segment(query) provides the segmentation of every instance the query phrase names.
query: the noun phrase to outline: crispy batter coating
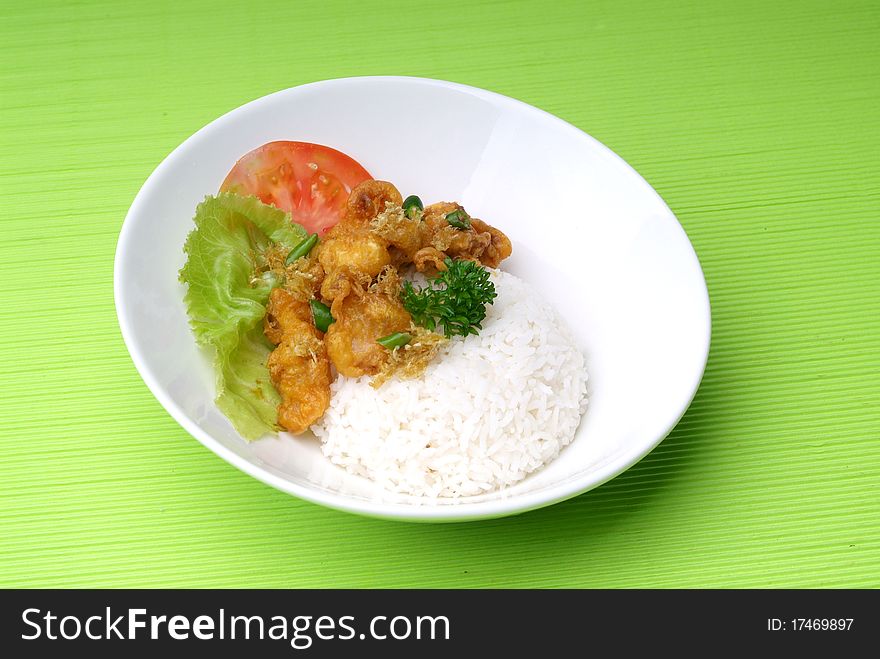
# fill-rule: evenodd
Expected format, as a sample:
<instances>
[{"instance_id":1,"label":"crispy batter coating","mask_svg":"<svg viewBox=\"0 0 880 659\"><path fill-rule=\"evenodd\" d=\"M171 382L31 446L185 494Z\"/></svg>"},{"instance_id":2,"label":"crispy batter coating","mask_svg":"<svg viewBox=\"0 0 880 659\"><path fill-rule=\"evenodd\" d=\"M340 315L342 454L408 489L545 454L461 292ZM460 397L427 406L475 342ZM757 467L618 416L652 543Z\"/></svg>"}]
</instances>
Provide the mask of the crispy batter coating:
<instances>
[{"instance_id":1,"label":"crispy batter coating","mask_svg":"<svg viewBox=\"0 0 880 659\"><path fill-rule=\"evenodd\" d=\"M311 312L307 300L296 296L281 288L276 288L271 292L264 327L265 335L278 347L270 354L267 364L271 380L282 398L278 411L278 423L294 434L301 433L322 416L330 401L331 374L327 352L319 331L312 325Z\"/></svg>"},{"instance_id":2,"label":"crispy batter coating","mask_svg":"<svg viewBox=\"0 0 880 659\"><path fill-rule=\"evenodd\" d=\"M391 182L371 179L363 182L351 190L342 222L364 224L368 223L386 208L387 204L401 205L403 200L401 194Z\"/></svg>"},{"instance_id":3,"label":"crispy batter coating","mask_svg":"<svg viewBox=\"0 0 880 659\"><path fill-rule=\"evenodd\" d=\"M317 248L317 258L328 277L335 278L335 273L343 267L374 277L387 265L391 263L388 240L371 231L371 223L386 207L386 202L398 205L403 201L400 194L392 184L375 180L367 180L355 187L352 191L342 218L337 225L330 230Z\"/></svg>"},{"instance_id":4,"label":"crispy batter coating","mask_svg":"<svg viewBox=\"0 0 880 659\"><path fill-rule=\"evenodd\" d=\"M412 324L409 331L413 338L411 342L403 346L389 351L389 357L369 384L374 388L379 388L392 377L396 376L402 379L411 379L419 377L435 357L441 348L448 340L445 336L429 331L424 328Z\"/></svg>"},{"instance_id":5,"label":"crispy batter coating","mask_svg":"<svg viewBox=\"0 0 880 659\"><path fill-rule=\"evenodd\" d=\"M430 246L420 249L415 255L413 261L418 271L423 272L436 270L441 272L447 269L446 265L444 264L445 254L434 247Z\"/></svg>"},{"instance_id":6,"label":"crispy batter coating","mask_svg":"<svg viewBox=\"0 0 880 659\"><path fill-rule=\"evenodd\" d=\"M476 218L470 218L470 228L463 229L450 226L445 216L454 211L465 211L462 206L453 202L438 202L425 208L423 216L423 248L431 247L447 256L458 259L473 260L490 267L497 268L502 260L510 256L512 250L510 240L499 230ZM432 252L423 252L418 260L414 259L419 270L424 270L427 262L436 263L436 254Z\"/></svg>"},{"instance_id":7,"label":"crispy batter coating","mask_svg":"<svg viewBox=\"0 0 880 659\"><path fill-rule=\"evenodd\" d=\"M493 268L498 268L503 260L509 257L512 252L512 244L508 237L498 229L476 218L471 218L471 224L474 230L483 235L490 234L490 241L485 250L478 258L482 265Z\"/></svg>"},{"instance_id":8,"label":"crispy batter coating","mask_svg":"<svg viewBox=\"0 0 880 659\"><path fill-rule=\"evenodd\" d=\"M346 377L359 377L365 374L375 375L388 359L389 351L377 343L377 339L392 333L407 330L411 323L411 318L400 302L396 271L391 269L385 277L381 277L377 283L366 290L352 286L348 295L335 300L332 308L335 321L329 328L325 336L327 352L338 372Z\"/></svg>"},{"instance_id":9,"label":"crispy batter coating","mask_svg":"<svg viewBox=\"0 0 880 659\"><path fill-rule=\"evenodd\" d=\"M386 208L371 221L371 226L373 233L385 239L389 244L389 250L393 265L400 265L412 263L417 252L422 246L423 236L423 225L420 212L413 218L407 217L400 205L387 202Z\"/></svg>"},{"instance_id":10,"label":"crispy batter coating","mask_svg":"<svg viewBox=\"0 0 880 659\"><path fill-rule=\"evenodd\" d=\"M370 233L368 229L362 231L355 228L348 230L341 230L334 234L335 228L328 233L321 246L318 258L326 274L331 277L341 268L346 268L359 271L371 277L375 276L385 266L391 263L387 242L381 238Z\"/></svg>"},{"instance_id":11,"label":"crispy batter coating","mask_svg":"<svg viewBox=\"0 0 880 659\"><path fill-rule=\"evenodd\" d=\"M331 301L331 313L335 319L341 311L344 299L351 293L362 294L371 285L372 277L352 268L342 266L336 270L329 276L325 278L321 287L321 295L325 300Z\"/></svg>"},{"instance_id":12,"label":"crispy batter coating","mask_svg":"<svg viewBox=\"0 0 880 659\"><path fill-rule=\"evenodd\" d=\"M314 256L306 256L298 259L293 263L284 267L284 288L290 292L297 298L303 300L309 299L316 295L321 288L325 275L323 268Z\"/></svg>"}]
</instances>

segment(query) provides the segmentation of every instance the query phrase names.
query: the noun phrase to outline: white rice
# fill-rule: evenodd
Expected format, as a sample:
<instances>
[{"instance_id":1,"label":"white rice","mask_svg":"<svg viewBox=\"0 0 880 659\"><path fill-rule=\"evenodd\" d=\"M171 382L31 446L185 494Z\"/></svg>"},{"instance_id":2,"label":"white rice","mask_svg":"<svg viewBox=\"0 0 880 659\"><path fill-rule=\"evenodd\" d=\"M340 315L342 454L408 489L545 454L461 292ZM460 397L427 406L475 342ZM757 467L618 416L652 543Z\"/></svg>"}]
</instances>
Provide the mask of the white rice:
<instances>
[{"instance_id":1,"label":"white rice","mask_svg":"<svg viewBox=\"0 0 880 659\"><path fill-rule=\"evenodd\" d=\"M356 379L338 377L332 386L331 406L312 430L322 441L322 451L332 462L353 473L370 478L388 491L430 497L456 497L480 494L514 484L555 458L572 439L587 405L585 360L561 318L529 285L509 273L494 271L492 276L498 295L488 312L480 335L452 339L419 379L402 381L394 377L377 390L370 387L368 377Z\"/></svg>"}]
</instances>

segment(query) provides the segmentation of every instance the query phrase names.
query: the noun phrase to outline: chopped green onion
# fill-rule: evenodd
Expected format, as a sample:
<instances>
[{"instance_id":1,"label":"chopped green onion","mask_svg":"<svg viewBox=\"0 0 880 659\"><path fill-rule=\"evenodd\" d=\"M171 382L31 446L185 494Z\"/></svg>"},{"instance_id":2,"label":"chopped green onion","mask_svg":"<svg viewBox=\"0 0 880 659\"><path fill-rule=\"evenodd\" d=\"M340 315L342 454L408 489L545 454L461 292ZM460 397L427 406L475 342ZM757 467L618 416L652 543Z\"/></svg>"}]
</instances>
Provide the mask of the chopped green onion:
<instances>
[{"instance_id":1,"label":"chopped green onion","mask_svg":"<svg viewBox=\"0 0 880 659\"><path fill-rule=\"evenodd\" d=\"M285 264L289 265L295 262L296 260L309 254L318 241L318 236L316 233L311 235L292 249L285 260Z\"/></svg>"},{"instance_id":2,"label":"chopped green onion","mask_svg":"<svg viewBox=\"0 0 880 659\"><path fill-rule=\"evenodd\" d=\"M396 332L378 339L377 342L385 348L392 349L406 345L412 340L412 336L408 333Z\"/></svg>"},{"instance_id":3,"label":"chopped green onion","mask_svg":"<svg viewBox=\"0 0 880 659\"><path fill-rule=\"evenodd\" d=\"M311 299L309 302L311 308L313 320L316 328L323 332L327 332L329 326L335 322L329 307L316 299Z\"/></svg>"},{"instance_id":4,"label":"chopped green onion","mask_svg":"<svg viewBox=\"0 0 880 659\"><path fill-rule=\"evenodd\" d=\"M459 229L468 229L471 227L470 218L463 209L458 209L447 214L445 217L449 225Z\"/></svg>"},{"instance_id":5,"label":"chopped green onion","mask_svg":"<svg viewBox=\"0 0 880 659\"><path fill-rule=\"evenodd\" d=\"M404 201L402 207L406 217L411 219L415 216L416 212L424 210L423 204L420 198L415 195L409 195Z\"/></svg>"}]
</instances>

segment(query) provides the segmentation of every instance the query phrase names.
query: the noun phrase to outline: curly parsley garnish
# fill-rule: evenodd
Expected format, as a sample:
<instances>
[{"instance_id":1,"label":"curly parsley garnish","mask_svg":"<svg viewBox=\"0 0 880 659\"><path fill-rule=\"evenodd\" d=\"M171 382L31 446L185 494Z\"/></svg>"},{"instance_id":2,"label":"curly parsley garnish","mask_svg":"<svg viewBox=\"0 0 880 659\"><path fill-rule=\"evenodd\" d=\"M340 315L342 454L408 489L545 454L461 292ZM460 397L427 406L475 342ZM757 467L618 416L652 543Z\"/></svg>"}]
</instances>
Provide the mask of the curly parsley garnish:
<instances>
[{"instance_id":1,"label":"curly parsley garnish","mask_svg":"<svg viewBox=\"0 0 880 659\"><path fill-rule=\"evenodd\" d=\"M439 326L446 336L477 334L486 315L485 304L491 304L497 295L488 270L475 262L445 258L447 269L429 282L429 287L415 288L410 281L404 282L401 297L404 306L416 324L432 331Z\"/></svg>"}]
</instances>

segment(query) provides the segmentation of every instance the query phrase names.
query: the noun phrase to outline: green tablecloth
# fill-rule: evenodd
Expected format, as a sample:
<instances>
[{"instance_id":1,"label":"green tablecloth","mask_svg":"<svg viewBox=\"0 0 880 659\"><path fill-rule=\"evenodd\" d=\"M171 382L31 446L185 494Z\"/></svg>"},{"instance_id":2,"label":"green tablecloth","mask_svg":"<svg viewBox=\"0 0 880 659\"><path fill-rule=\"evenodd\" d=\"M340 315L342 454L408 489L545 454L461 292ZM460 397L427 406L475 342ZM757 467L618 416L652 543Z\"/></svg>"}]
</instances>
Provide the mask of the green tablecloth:
<instances>
[{"instance_id":1,"label":"green tablecloth","mask_svg":"<svg viewBox=\"0 0 880 659\"><path fill-rule=\"evenodd\" d=\"M777 587L880 586L880 123L880 8L876 2L448 2L442 3L324 2L174 2L3 3L0 13L0 180L2 203L0 298L0 586ZM233 469L191 438L165 413L138 376L119 336L112 295L112 262L121 220L141 184L166 153L205 123L244 102L279 89L319 79L368 74L397 74L444 78L501 92L548 110L582 128L624 157L657 189L683 223L703 264L713 306L713 344L704 382L686 417L658 449L622 476L577 499L511 519L443 526L383 522L330 511L282 494Z\"/></svg>"}]
</instances>

